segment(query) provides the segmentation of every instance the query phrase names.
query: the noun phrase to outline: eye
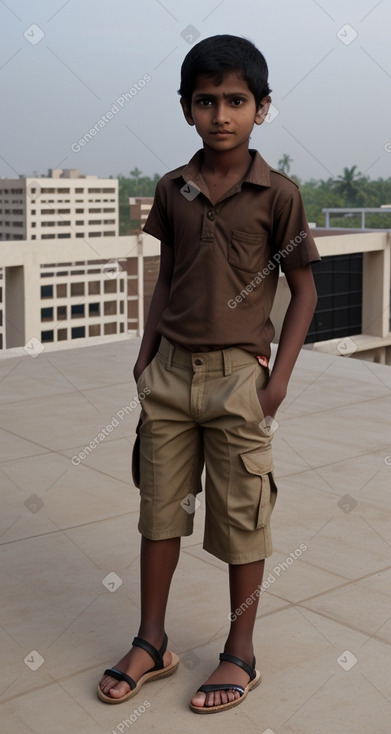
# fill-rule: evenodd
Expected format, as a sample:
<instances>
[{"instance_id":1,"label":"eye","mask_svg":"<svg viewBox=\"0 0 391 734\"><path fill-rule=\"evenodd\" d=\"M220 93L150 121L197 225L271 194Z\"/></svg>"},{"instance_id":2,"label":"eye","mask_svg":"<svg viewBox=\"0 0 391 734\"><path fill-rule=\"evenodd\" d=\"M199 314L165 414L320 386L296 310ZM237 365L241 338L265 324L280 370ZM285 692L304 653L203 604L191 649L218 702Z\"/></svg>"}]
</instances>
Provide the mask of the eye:
<instances>
[{"instance_id":1,"label":"eye","mask_svg":"<svg viewBox=\"0 0 391 734\"><path fill-rule=\"evenodd\" d=\"M207 107L211 106L213 104L213 100L210 98L200 98L197 102L200 106Z\"/></svg>"},{"instance_id":2,"label":"eye","mask_svg":"<svg viewBox=\"0 0 391 734\"><path fill-rule=\"evenodd\" d=\"M232 105L236 107L238 107L242 105L245 101L243 98L238 97L232 99Z\"/></svg>"}]
</instances>

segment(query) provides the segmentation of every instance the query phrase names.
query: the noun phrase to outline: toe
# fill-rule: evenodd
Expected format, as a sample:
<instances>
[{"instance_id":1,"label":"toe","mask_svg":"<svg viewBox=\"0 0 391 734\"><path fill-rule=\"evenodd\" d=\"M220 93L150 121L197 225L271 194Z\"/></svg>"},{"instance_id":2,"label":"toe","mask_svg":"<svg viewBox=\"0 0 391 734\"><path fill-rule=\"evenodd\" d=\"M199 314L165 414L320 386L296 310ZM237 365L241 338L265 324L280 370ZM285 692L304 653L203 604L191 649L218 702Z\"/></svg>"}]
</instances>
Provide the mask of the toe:
<instances>
[{"instance_id":1,"label":"toe","mask_svg":"<svg viewBox=\"0 0 391 734\"><path fill-rule=\"evenodd\" d=\"M127 694L129 690L129 685L124 681L117 681L109 676L105 676L102 680L100 684L100 689L106 696L110 696L114 698L119 698Z\"/></svg>"},{"instance_id":2,"label":"toe","mask_svg":"<svg viewBox=\"0 0 391 734\"><path fill-rule=\"evenodd\" d=\"M130 689L129 685L126 682L122 681L121 682L117 682L111 687L109 687L109 695L114 698L120 698L124 696L128 693Z\"/></svg>"},{"instance_id":3,"label":"toe","mask_svg":"<svg viewBox=\"0 0 391 734\"><path fill-rule=\"evenodd\" d=\"M204 707L204 706L206 702L206 694L202 692L197 692L193 697L191 700L191 704L195 706L200 708Z\"/></svg>"}]
</instances>

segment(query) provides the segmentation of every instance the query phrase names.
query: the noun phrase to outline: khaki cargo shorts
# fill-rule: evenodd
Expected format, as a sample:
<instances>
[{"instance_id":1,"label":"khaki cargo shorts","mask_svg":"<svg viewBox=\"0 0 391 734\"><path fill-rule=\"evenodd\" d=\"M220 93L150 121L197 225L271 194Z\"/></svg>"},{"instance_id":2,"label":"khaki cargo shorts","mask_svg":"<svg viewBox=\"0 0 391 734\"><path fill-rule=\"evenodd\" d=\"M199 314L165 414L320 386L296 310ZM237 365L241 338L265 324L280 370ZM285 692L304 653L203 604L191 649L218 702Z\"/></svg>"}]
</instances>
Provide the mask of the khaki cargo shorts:
<instances>
[{"instance_id":1,"label":"khaki cargo shorts","mask_svg":"<svg viewBox=\"0 0 391 734\"><path fill-rule=\"evenodd\" d=\"M270 517L276 500L277 488L274 482L270 432L266 426L256 390L266 386L269 376L268 369L259 364L257 358L237 347L204 353L192 353L176 348L162 337L158 353L142 373L137 384L139 395L144 394L138 430L140 434L133 453L133 476L141 495L139 530L147 539L158 540L190 535L193 530L194 515L199 504L197 496L202 490L201 475L205 465L205 508L204 549L228 564L241 564L256 561L270 556L272 552Z\"/></svg>"}]
</instances>

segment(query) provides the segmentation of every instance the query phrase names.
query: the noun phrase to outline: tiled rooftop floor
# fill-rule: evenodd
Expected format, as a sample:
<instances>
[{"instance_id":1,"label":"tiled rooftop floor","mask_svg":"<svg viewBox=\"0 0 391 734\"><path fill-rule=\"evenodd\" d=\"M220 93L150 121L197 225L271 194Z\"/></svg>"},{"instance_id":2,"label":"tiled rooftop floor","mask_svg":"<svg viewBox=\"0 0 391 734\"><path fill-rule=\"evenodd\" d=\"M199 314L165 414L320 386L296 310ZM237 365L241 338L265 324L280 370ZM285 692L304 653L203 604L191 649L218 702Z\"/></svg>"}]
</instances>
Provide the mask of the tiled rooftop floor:
<instances>
[{"instance_id":1,"label":"tiled rooftop floor","mask_svg":"<svg viewBox=\"0 0 391 734\"><path fill-rule=\"evenodd\" d=\"M137 531L138 495L130 480L130 454L139 409L123 412L136 394L131 370L140 342L136 339L85 348L43 353L36 358L17 356L0 362L2 512L0 521L1 565L3 600L0 613L1 665L1 731L41 734L92 734L128 731L188 734L199 731L258 734L389 734L391 717L391 465L391 368L302 350L287 397L277 416L280 424L274 438L274 455L280 496L273 514L274 555L268 559L265 577L271 584L261 597L256 630L256 654L264 680L242 705L227 713L199 718L188 710L188 699L215 666L229 624L226 566L202 550L203 505L197 510L195 535L185 540L170 599L167 626L171 646L183 660L176 676L144 687L136 698L120 706L107 707L96 698L95 688L104 668L115 663L128 648L138 625L139 536ZM71 462L115 417L118 422L85 460ZM302 544L309 547L289 565L285 560ZM110 587L101 583L112 572L123 581Z\"/></svg>"}]
</instances>

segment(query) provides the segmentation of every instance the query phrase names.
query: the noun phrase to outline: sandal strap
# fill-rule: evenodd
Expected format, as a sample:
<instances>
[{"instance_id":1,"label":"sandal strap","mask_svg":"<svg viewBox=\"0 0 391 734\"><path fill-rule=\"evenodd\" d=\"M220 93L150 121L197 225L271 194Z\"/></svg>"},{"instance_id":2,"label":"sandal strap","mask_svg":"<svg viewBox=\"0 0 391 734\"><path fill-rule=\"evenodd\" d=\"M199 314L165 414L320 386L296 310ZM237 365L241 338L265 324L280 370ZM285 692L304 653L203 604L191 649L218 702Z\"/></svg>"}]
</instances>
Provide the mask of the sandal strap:
<instances>
[{"instance_id":1,"label":"sandal strap","mask_svg":"<svg viewBox=\"0 0 391 734\"><path fill-rule=\"evenodd\" d=\"M199 688L197 692L210 693L219 691L224 690L222 691L227 691L231 690L240 692L241 697L244 693L244 687L234 684L205 684Z\"/></svg>"},{"instance_id":2,"label":"sandal strap","mask_svg":"<svg viewBox=\"0 0 391 734\"><path fill-rule=\"evenodd\" d=\"M237 657L233 655L224 652L219 655L220 661L226 661L234 664L241 668L248 674L250 678L250 682L256 677L255 664L256 664L255 657L253 660L253 666L251 667L248 663Z\"/></svg>"},{"instance_id":3,"label":"sandal strap","mask_svg":"<svg viewBox=\"0 0 391 734\"><path fill-rule=\"evenodd\" d=\"M164 633L164 637L162 645L159 651L154 646L144 639L139 637L135 637L132 644L143 649L151 656L155 663L155 667L150 670L158 670L164 668L163 660L163 656L167 648L167 643L168 641L166 633Z\"/></svg>"},{"instance_id":4,"label":"sandal strap","mask_svg":"<svg viewBox=\"0 0 391 734\"><path fill-rule=\"evenodd\" d=\"M119 681L123 681L129 684L131 690L135 689L137 684L130 676L125 673L114 668L104 670L104 675L107 675Z\"/></svg>"}]
</instances>

